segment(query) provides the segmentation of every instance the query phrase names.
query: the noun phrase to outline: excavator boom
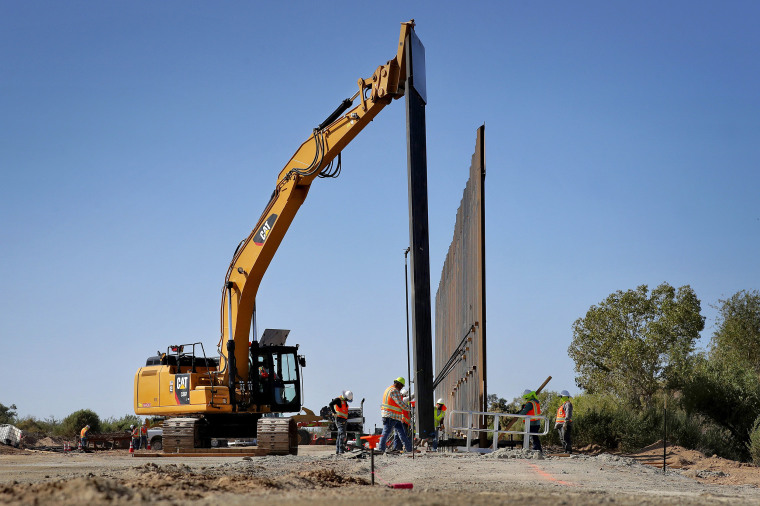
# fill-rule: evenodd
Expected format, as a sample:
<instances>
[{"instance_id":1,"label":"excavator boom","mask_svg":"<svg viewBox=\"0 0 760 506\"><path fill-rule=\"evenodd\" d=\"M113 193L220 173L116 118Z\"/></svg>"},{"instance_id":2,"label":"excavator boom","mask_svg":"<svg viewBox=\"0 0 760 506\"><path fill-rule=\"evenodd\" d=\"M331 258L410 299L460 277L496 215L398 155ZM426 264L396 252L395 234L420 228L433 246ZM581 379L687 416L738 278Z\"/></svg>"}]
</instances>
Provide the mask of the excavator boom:
<instances>
[{"instance_id":1,"label":"excavator boom","mask_svg":"<svg viewBox=\"0 0 760 506\"><path fill-rule=\"evenodd\" d=\"M358 80L358 91L351 99L347 99L324 121L309 136L280 171L271 199L248 237L238 246L228 269L222 294L221 309L221 326L219 346L223 361L230 365L226 358L234 354L235 381L244 381L248 374L248 340L258 287L273 257L300 207L303 203L315 178L336 176L340 169L339 154L386 105L404 95L404 81L406 76L405 47L415 24L413 20L402 24L396 56L375 70L371 77Z\"/></svg>"}]
</instances>

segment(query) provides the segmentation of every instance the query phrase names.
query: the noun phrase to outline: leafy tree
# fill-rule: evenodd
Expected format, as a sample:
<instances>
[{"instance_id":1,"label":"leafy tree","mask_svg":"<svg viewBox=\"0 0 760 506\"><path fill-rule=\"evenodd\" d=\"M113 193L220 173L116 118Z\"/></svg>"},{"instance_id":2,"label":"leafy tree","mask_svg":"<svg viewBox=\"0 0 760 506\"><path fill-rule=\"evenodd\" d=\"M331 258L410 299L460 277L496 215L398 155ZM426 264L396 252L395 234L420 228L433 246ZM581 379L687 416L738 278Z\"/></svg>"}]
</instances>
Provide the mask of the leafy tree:
<instances>
[{"instance_id":1,"label":"leafy tree","mask_svg":"<svg viewBox=\"0 0 760 506\"><path fill-rule=\"evenodd\" d=\"M0 403L0 424L12 424L15 422L17 413L16 412L17 407L13 404L9 406L6 406Z\"/></svg>"},{"instance_id":2,"label":"leafy tree","mask_svg":"<svg viewBox=\"0 0 760 506\"><path fill-rule=\"evenodd\" d=\"M739 455L743 458L747 458L746 448L755 419L760 415L760 384L756 373L752 368L742 363L732 363L716 360L708 360L704 357L699 357L688 381L683 385L682 402L687 411L698 413L706 417L730 433L737 447Z\"/></svg>"},{"instance_id":3,"label":"leafy tree","mask_svg":"<svg viewBox=\"0 0 760 506\"><path fill-rule=\"evenodd\" d=\"M760 375L760 292L742 290L725 300L720 300L719 314L717 318L717 329L712 338L710 352L711 359L721 361L727 364L734 363L742 363L752 368L756 373Z\"/></svg>"},{"instance_id":4,"label":"leafy tree","mask_svg":"<svg viewBox=\"0 0 760 506\"><path fill-rule=\"evenodd\" d=\"M82 409L71 414L64 418L59 428L62 435L73 436L77 435L85 425L90 425L90 429L93 433L97 433L101 431L100 420L96 413L88 409Z\"/></svg>"},{"instance_id":5,"label":"leafy tree","mask_svg":"<svg viewBox=\"0 0 760 506\"><path fill-rule=\"evenodd\" d=\"M700 355L688 380L684 382L682 403L689 412L699 413L730 433L737 453L744 459L759 448L756 420L760 415L760 384L757 379L760 371L760 292L742 290L725 300L720 300L717 328L712 337L708 356Z\"/></svg>"},{"instance_id":6,"label":"leafy tree","mask_svg":"<svg viewBox=\"0 0 760 506\"><path fill-rule=\"evenodd\" d=\"M487 398L488 407L488 411L506 413L508 408L508 403L506 399L502 398L495 394L490 394Z\"/></svg>"},{"instance_id":7,"label":"leafy tree","mask_svg":"<svg viewBox=\"0 0 760 506\"><path fill-rule=\"evenodd\" d=\"M590 393L611 393L639 407L650 402L661 387L678 385L688 374L690 357L705 321L702 315L700 301L688 284L677 289L664 282L649 293L647 285L642 285L634 290L618 291L610 295L598 305L592 306L583 318L576 320L573 325L573 341L567 351L575 363L576 385Z\"/></svg>"}]
</instances>

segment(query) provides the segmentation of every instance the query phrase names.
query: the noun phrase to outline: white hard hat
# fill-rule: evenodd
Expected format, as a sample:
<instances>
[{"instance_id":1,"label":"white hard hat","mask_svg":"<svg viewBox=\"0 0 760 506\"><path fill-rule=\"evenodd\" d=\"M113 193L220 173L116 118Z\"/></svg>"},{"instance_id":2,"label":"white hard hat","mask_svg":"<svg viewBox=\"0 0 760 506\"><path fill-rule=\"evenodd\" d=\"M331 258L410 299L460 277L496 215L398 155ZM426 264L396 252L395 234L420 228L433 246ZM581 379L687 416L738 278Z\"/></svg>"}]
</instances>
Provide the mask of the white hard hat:
<instances>
[{"instance_id":1,"label":"white hard hat","mask_svg":"<svg viewBox=\"0 0 760 506\"><path fill-rule=\"evenodd\" d=\"M444 404L444 400L443 398L439 398L436 402L436 404Z\"/></svg>"},{"instance_id":2,"label":"white hard hat","mask_svg":"<svg viewBox=\"0 0 760 506\"><path fill-rule=\"evenodd\" d=\"M347 401L351 402L353 399L353 394L350 390L346 390L343 392L343 396Z\"/></svg>"},{"instance_id":3,"label":"white hard hat","mask_svg":"<svg viewBox=\"0 0 760 506\"><path fill-rule=\"evenodd\" d=\"M134 429L135 426L134 425L130 425L130 428L133 429Z\"/></svg>"},{"instance_id":4,"label":"white hard hat","mask_svg":"<svg viewBox=\"0 0 760 506\"><path fill-rule=\"evenodd\" d=\"M560 393L560 396L565 397L571 397L570 393L566 390L562 390Z\"/></svg>"}]
</instances>

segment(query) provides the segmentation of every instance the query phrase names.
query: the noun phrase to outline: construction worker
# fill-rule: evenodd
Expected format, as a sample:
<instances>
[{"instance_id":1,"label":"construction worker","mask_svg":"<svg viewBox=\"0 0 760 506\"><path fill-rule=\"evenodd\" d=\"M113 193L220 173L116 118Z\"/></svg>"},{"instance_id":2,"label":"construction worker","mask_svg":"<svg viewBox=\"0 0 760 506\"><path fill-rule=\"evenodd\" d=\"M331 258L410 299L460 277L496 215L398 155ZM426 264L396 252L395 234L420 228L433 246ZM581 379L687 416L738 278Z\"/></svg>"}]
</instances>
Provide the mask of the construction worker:
<instances>
[{"instance_id":1,"label":"construction worker","mask_svg":"<svg viewBox=\"0 0 760 506\"><path fill-rule=\"evenodd\" d=\"M336 447L336 454L340 454L344 453L346 434L346 430L348 415L348 405L353 399L353 393L349 390L345 390L342 394L331 401L329 407L333 412L337 430Z\"/></svg>"},{"instance_id":2,"label":"construction worker","mask_svg":"<svg viewBox=\"0 0 760 506\"><path fill-rule=\"evenodd\" d=\"M411 410L403 410L402 415L402 421L407 435L411 434ZM392 449L394 451L402 451L402 443L401 436L394 430ZM414 407L414 401L410 401L408 394L408 390L406 388L402 388L400 392L402 398L405 402L409 403L411 407Z\"/></svg>"},{"instance_id":3,"label":"construction worker","mask_svg":"<svg viewBox=\"0 0 760 506\"><path fill-rule=\"evenodd\" d=\"M432 441L432 451L437 451L438 444L439 438L439 431L444 431L444 419L446 408L443 398L439 398L436 403L434 411L434 429Z\"/></svg>"},{"instance_id":4,"label":"construction worker","mask_svg":"<svg viewBox=\"0 0 760 506\"><path fill-rule=\"evenodd\" d=\"M561 403L557 411L555 427L559 432L560 439L564 451L572 455L572 439L571 435L572 429L572 417L573 405L570 400L571 396L567 390L563 390L560 394L561 398Z\"/></svg>"},{"instance_id":5,"label":"construction worker","mask_svg":"<svg viewBox=\"0 0 760 506\"><path fill-rule=\"evenodd\" d=\"M140 445L143 449L147 449L148 445L147 439L148 425L148 420L146 417L143 424L140 428Z\"/></svg>"},{"instance_id":6,"label":"construction worker","mask_svg":"<svg viewBox=\"0 0 760 506\"><path fill-rule=\"evenodd\" d=\"M80 434L80 438L81 448L84 450L87 446L90 427L90 425L87 425L81 429Z\"/></svg>"},{"instance_id":7,"label":"construction worker","mask_svg":"<svg viewBox=\"0 0 760 506\"><path fill-rule=\"evenodd\" d=\"M130 425L132 441L133 449L137 451L140 447L140 428L135 426L136 425Z\"/></svg>"},{"instance_id":8,"label":"construction worker","mask_svg":"<svg viewBox=\"0 0 760 506\"><path fill-rule=\"evenodd\" d=\"M523 404L521 409L517 414L524 415L541 415L541 408L535 391L529 390L525 390L522 397L526 402ZM530 437L532 444L532 449L536 451L542 452L542 448L538 433L540 430L540 420L535 418L530 418L529 427ZM529 422L526 418L526 424Z\"/></svg>"},{"instance_id":9,"label":"construction worker","mask_svg":"<svg viewBox=\"0 0 760 506\"><path fill-rule=\"evenodd\" d=\"M412 444L406 434L405 428L403 424L403 410L410 410L410 406L402 397L400 390L405 386L405 379L399 376L384 392L381 408L381 415L383 423L383 431L379 443L379 447L383 452L386 447L386 443L389 436L393 430L397 430L407 452L412 452Z\"/></svg>"}]
</instances>

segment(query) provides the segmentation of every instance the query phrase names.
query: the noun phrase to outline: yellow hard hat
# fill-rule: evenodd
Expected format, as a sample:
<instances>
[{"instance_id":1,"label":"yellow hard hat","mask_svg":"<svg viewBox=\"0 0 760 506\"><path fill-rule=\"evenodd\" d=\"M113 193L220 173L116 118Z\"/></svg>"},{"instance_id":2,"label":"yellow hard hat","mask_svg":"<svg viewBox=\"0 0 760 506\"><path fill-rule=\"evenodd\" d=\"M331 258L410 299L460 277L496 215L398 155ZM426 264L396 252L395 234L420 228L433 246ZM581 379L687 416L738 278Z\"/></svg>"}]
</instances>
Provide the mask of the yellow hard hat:
<instances>
[{"instance_id":1,"label":"yellow hard hat","mask_svg":"<svg viewBox=\"0 0 760 506\"><path fill-rule=\"evenodd\" d=\"M395 379L394 382L400 383L401 385L405 385L405 379L403 377L399 377Z\"/></svg>"}]
</instances>

